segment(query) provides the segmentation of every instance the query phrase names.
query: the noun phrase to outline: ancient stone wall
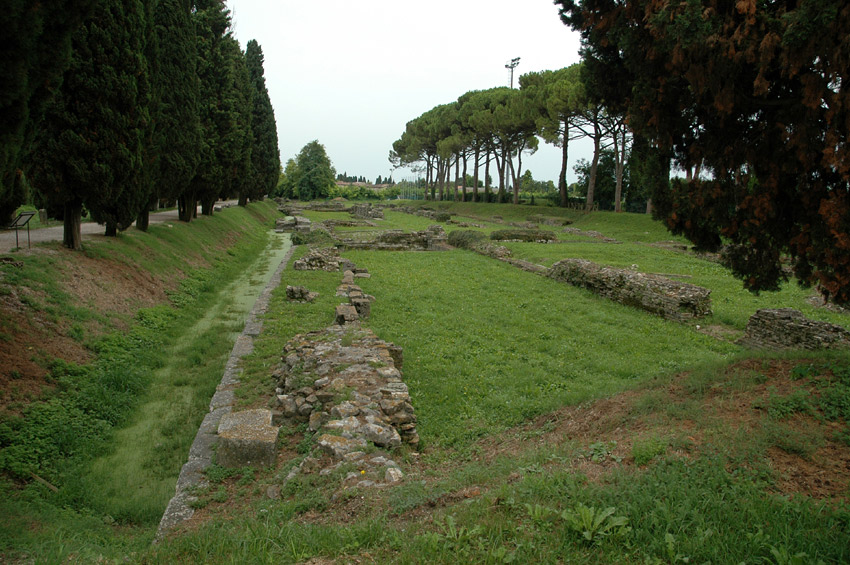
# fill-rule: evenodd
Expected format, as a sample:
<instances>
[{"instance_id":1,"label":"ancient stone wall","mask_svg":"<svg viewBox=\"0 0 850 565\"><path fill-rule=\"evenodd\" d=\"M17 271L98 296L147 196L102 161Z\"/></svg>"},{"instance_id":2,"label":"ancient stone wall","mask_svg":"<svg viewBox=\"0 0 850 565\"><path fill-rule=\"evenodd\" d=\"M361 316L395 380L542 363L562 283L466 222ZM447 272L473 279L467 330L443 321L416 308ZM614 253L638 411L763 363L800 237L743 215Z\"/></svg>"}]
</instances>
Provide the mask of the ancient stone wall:
<instances>
[{"instance_id":1,"label":"ancient stone wall","mask_svg":"<svg viewBox=\"0 0 850 565\"><path fill-rule=\"evenodd\" d=\"M361 203L353 205L350 211L351 215L356 218L367 219L384 219L384 213L382 208L374 207L369 203Z\"/></svg>"},{"instance_id":2,"label":"ancient stone wall","mask_svg":"<svg viewBox=\"0 0 850 565\"><path fill-rule=\"evenodd\" d=\"M320 270L333 272L353 266L351 262L340 257L338 248L329 247L327 248L317 248L313 249L307 254L294 262L293 267L296 270Z\"/></svg>"},{"instance_id":3,"label":"ancient stone wall","mask_svg":"<svg viewBox=\"0 0 850 565\"><path fill-rule=\"evenodd\" d=\"M299 474L327 474L345 465L355 465L361 472L351 472L345 477L343 486L367 487L394 484L402 480L403 473L387 451L374 453L374 449L393 450L404 443L416 447L419 443L415 415L407 387L402 380L403 357L401 348L379 339L372 331L361 327L359 321L369 315L372 298L353 282L358 278L369 278L369 272L339 258L337 264L348 264L336 295L348 298L348 303L338 305L335 312L335 324L325 329L297 336L284 347L281 366L275 370L277 407L274 418L275 423L287 425L306 423L315 441L315 448L288 476L287 481Z\"/></svg>"},{"instance_id":4,"label":"ancient stone wall","mask_svg":"<svg viewBox=\"0 0 850 565\"><path fill-rule=\"evenodd\" d=\"M312 222L308 218L300 216L285 216L287 217L276 220L275 229L278 233L293 232L305 233L311 231L312 227Z\"/></svg>"},{"instance_id":5,"label":"ancient stone wall","mask_svg":"<svg viewBox=\"0 0 850 565\"><path fill-rule=\"evenodd\" d=\"M397 251L428 251L441 250L446 248L447 237L442 225L434 225L423 231L405 232L401 230L390 230L379 233L374 241L358 241L351 239L341 241L340 245L348 249L363 249Z\"/></svg>"},{"instance_id":6,"label":"ancient stone wall","mask_svg":"<svg viewBox=\"0 0 850 565\"><path fill-rule=\"evenodd\" d=\"M850 333L842 327L825 322L816 321L806 318L800 311L789 308L759 310L749 319L744 337L738 343L752 348L775 349L801 349L814 350L828 348L842 348L850 346Z\"/></svg>"},{"instance_id":7,"label":"ancient stone wall","mask_svg":"<svg viewBox=\"0 0 850 565\"><path fill-rule=\"evenodd\" d=\"M694 285L671 280L664 277L632 271L601 266L586 260L576 259L565 259L554 264L547 273L550 278L588 289L595 293L620 303L642 309L672 320L683 321L710 315L711 309L710 290Z\"/></svg>"}]
</instances>

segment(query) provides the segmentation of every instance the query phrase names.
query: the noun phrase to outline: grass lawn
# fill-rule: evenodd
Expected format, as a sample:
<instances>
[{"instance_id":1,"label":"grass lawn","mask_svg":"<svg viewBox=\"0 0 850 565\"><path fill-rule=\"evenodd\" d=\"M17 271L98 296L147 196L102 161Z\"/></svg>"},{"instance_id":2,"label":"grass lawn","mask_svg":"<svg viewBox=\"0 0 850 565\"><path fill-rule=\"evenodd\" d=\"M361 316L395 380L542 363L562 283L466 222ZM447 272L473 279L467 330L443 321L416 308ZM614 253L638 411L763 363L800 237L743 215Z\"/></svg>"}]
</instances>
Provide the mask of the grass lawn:
<instances>
[{"instance_id":1,"label":"grass lawn","mask_svg":"<svg viewBox=\"0 0 850 565\"><path fill-rule=\"evenodd\" d=\"M24 556L50 555L58 560L104 553L109 560L149 563L739 563L838 563L850 561L850 427L850 354L839 352L760 353L744 350L731 340L757 308L791 306L811 317L849 326L847 316L809 305L810 293L791 285L779 292L752 296L718 264L656 242L684 242L644 215L604 213L582 214L557 208L465 203L426 203L455 214L454 220L479 222L485 234L536 214L569 218L578 229L598 231L623 243L607 244L551 226L560 240L551 244L505 242L516 257L547 265L566 257L582 257L606 265L674 275L712 290L714 316L687 324L672 322L468 251L416 252L350 251L341 255L368 269L372 278L357 280L365 292L376 297L367 326L404 349L403 377L409 388L422 443L416 453L406 446L393 453L406 475L402 485L384 489L340 489L340 475L303 475L285 484L287 471L303 458L311 437L305 425L283 429L279 443L286 459L279 467L212 476L193 525L155 546L145 547L151 528L136 521L115 527L96 511L74 527L67 512L56 512L56 527L42 534L27 532ZM273 296L253 353L243 361L243 381L236 393L242 406L267 406L274 395L273 372L284 344L296 335L331 325L341 273L289 270ZM435 221L389 209L374 229L423 230ZM290 303L285 297L285 285L302 285L321 294L313 304ZM349 219L348 213L307 211L310 220ZM33 515L44 521L49 509L33 503ZM161 456L177 455L182 448L172 441ZM282 487L278 500L268 497L269 487ZM295 250L293 261L308 251L304 245ZM5 530L25 527L19 519ZM706 325L726 332L706 332Z\"/></svg>"}]
</instances>

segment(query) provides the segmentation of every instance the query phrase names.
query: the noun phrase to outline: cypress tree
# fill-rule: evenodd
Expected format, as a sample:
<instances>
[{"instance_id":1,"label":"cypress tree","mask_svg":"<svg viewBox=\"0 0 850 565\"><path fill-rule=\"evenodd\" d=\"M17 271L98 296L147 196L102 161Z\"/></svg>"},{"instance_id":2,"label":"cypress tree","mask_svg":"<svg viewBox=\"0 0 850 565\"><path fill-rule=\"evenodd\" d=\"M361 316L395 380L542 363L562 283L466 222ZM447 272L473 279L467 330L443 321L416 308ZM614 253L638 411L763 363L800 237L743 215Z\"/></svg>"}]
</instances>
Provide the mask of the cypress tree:
<instances>
[{"instance_id":1,"label":"cypress tree","mask_svg":"<svg viewBox=\"0 0 850 565\"><path fill-rule=\"evenodd\" d=\"M161 199L173 202L190 191L190 183L195 174L199 159L199 149L201 138L198 104L199 84L197 73L197 51L195 29L191 16L192 2L185 0L159 0L154 11L154 35L157 44L155 66L152 70L152 87L153 97L156 101L156 112L151 115L153 145L151 158L148 163L152 173L152 192L149 205ZM137 221L137 228L146 229L148 207L144 207ZM194 195L189 194L186 199L195 201Z\"/></svg>"},{"instance_id":2,"label":"cypress tree","mask_svg":"<svg viewBox=\"0 0 850 565\"><path fill-rule=\"evenodd\" d=\"M252 164L253 139L252 126L253 91L245 56L235 38L228 34L222 44L224 51L223 55L226 62L224 82L225 87L222 91L221 107L227 116L227 120L220 123L220 133L222 141L219 157L223 162L226 173L226 184L220 196L224 197L237 196L241 205L245 205L253 183ZM207 207L202 204L202 209L212 211L212 203Z\"/></svg>"},{"instance_id":3,"label":"cypress tree","mask_svg":"<svg viewBox=\"0 0 850 565\"><path fill-rule=\"evenodd\" d=\"M261 47L256 40L251 40L247 43L245 58L250 77L252 88L253 108L251 122L253 136L252 159L253 181L245 195L247 199L257 199L274 191L280 174L280 161L276 123L264 76L264 57ZM240 193L240 205L244 194Z\"/></svg>"},{"instance_id":4,"label":"cypress tree","mask_svg":"<svg viewBox=\"0 0 850 565\"><path fill-rule=\"evenodd\" d=\"M250 111L243 94L237 93L238 73L237 53L241 60L241 51L229 32L231 22L230 14L222 0L198 0L194 16L198 57L198 73L200 84L199 113L202 136L199 155L200 159L196 174L190 184L192 196L201 201L204 213L211 214L215 200L224 195L231 189L240 159L239 149L245 150L245 129L251 118L240 111L239 99L242 98L242 105ZM196 199L191 202L184 198L185 204L181 203L181 219L188 221L194 213Z\"/></svg>"},{"instance_id":5,"label":"cypress tree","mask_svg":"<svg viewBox=\"0 0 850 565\"><path fill-rule=\"evenodd\" d=\"M63 74L70 64L72 35L91 11L95 0L43 0L39 2L28 0L8 0L0 11L0 26L4 37L0 44L0 58L3 62L3 76L0 82L0 224L5 224L8 217L24 200L23 184L21 180L20 167L42 117L45 106L53 96L61 84Z\"/></svg>"},{"instance_id":6,"label":"cypress tree","mask_svg":"<svg viewBox=\"0 0 850 565\"><path fill-rule=\"evenodd\" d=\"M65 245L75 249L80 248L80 216L84 204L97 222L106 224L106 235L114 235L131 224L144 200L142 155L144 131L148 124L149 83L144 51L145 25L145 5L138 0L99 0L92 15L74 35L72 42L73 54L61 90L50 104L31 160L33 183L51 204L63 206L65 221Z\"/></svg>"}]
</instances>

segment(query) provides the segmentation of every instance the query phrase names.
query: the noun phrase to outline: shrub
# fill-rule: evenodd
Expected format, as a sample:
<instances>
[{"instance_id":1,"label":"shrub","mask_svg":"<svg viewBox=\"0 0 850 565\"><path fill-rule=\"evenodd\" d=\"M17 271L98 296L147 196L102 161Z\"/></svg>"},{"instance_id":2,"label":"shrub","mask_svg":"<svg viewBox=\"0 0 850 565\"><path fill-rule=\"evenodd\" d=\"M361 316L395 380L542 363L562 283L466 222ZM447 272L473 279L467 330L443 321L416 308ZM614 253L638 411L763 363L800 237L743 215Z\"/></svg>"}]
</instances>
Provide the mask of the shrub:
<instances>
[{"instance_id":1,"label":"shrub","mask_svg":"<svg viewBox=\"0 0 850 565\"><path fill-rule=\"evenodd\" d=\"M482 232L471 230L457 230L449 233L447 238L448 244L458 248L473 249L479 244L485 240L486 236Z\"/></svg>"}]
</instances>

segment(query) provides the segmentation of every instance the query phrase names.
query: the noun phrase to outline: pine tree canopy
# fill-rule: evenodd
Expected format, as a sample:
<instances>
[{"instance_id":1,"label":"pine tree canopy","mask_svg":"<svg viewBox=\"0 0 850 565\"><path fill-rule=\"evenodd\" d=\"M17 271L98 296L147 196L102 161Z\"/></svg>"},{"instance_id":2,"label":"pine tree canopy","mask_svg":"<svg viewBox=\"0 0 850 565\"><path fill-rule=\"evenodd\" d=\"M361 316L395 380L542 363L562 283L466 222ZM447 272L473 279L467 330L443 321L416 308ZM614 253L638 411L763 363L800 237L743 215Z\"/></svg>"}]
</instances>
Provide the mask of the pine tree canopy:
<instances>
[{"instance_id":1,"label":"pine tree canopy","mask_svg":"<svg viewBox=\"0 0 850 565\"><path fill-rule=\"evenodd\" d=\"M683 234L702 247L715 250L724 244L726 264L753 291L776 289L788 276L782 259L790 255L793 272L802 284L816 283L827 297L839 303L850 302L850 52L850 5L844 0L802 0L798 2L730 1L721 0L666 2L654 0L558 0L564 21L582 33L588 93L628 113L629 126L668 163L671 156L680 168L708 170L706 177L657 183L652 199L656 215L664 219L673 232Z\"/></svg>"}]
</instances>

